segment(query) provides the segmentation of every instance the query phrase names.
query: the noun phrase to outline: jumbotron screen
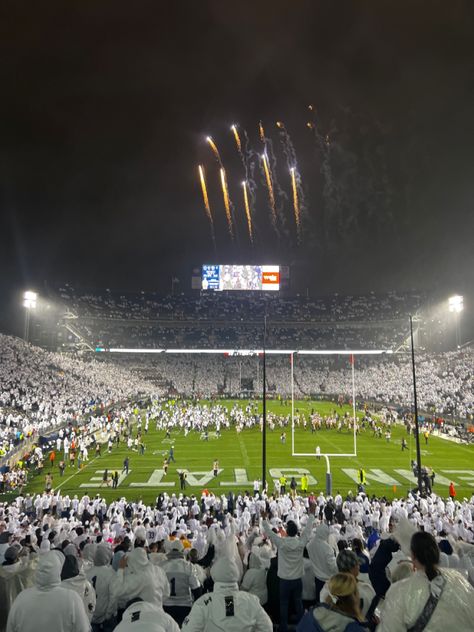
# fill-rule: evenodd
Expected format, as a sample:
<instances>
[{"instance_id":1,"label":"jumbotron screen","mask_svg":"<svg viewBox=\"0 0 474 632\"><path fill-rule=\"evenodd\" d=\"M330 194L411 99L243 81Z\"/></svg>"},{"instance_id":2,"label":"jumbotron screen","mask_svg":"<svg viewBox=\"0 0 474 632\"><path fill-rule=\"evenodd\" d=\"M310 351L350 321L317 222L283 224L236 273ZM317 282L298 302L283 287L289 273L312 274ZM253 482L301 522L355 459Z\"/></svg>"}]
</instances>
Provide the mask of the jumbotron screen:
<instances>
[{"instance_id":1,"label":"jumbotron screen","mask_svg":"<svg viewBox=\"0 0 474 632\"><path fill-rule=\"evenodd\" d=\"M278 291L280 288L280 266L270 265L202 265L202 290L227 291L234 290L249 291L253 290L264 291Z\"/></svg>"}]
</instances>

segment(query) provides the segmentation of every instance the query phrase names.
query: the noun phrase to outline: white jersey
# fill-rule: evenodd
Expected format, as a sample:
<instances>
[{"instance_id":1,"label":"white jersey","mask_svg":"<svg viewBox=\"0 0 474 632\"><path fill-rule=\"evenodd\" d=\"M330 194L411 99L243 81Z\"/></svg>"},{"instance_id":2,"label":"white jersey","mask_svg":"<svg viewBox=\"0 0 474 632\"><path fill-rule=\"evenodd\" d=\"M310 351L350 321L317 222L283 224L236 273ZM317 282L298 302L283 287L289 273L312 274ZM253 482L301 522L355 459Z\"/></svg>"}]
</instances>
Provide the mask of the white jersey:
<instances>
[{"instance_id":1,"label":"white jersey","mask_svg":"<svg viewBox=\"0 0 474 632\"><path fill-rule=\"evenodd\" d=\"M165 561L161 567L165 572L170 585L170 594L168 598L164 599L163 604L166 606L191 606L193 601L191 590L194 590L201 585L194 571L193 565L189 562L181 558L172 558Z\"/></svg>"}]
</instances>

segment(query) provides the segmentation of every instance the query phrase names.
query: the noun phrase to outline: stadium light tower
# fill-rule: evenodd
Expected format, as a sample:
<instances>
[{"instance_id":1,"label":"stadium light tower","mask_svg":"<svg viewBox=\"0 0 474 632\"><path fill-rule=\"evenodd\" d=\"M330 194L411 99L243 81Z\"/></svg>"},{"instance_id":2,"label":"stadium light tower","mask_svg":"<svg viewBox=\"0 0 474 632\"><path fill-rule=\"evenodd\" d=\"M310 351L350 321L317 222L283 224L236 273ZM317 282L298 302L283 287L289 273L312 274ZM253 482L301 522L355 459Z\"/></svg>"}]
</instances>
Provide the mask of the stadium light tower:
<instances>
[{"instance_id":1,"label":"stadium light tower","mask_svg":"<svg viewBox=\"0 0 474 632\"><path fill-rule=\"evenodd\" d=\"M415 354L414 347L413 324L413 317L411 314L409 318L410 326L411 354L412 362L412 372L414 396L414 411L415 431L415 435L417 459L417 468L416 473L418 484L418 492L421 496L423 493L423 486L421 470L421 454L419 434L418 406L417 399L416 373L415 368Z\"/></svg>"},{"instance_id":2,"label":"stadium light tower","mask_svg":"<svg viewBox=\"0 0 474 632\"><path fill-rule=\"evenodd\" d=\"M29 334L30 314L31 310L36 309L37 305L37 293L30 291L25 291L23 295L23 305L25 309L25 315L24 338L27 343L29 340Z\"/></svg>"},{"instance_id":3,"label":"stadium light tower","mask_svg":"<svg viewBox=\"0 0 474 632\"><path fill-rule=\"evenodd\" d=\"M464 308L464 301L462 295L452 295L448 300L448 308L449 312L453 313L455 318L456 336L456 346L459 348L461 345L461 335L460 320L461 314Z\"/></svg>"}]
</instances>

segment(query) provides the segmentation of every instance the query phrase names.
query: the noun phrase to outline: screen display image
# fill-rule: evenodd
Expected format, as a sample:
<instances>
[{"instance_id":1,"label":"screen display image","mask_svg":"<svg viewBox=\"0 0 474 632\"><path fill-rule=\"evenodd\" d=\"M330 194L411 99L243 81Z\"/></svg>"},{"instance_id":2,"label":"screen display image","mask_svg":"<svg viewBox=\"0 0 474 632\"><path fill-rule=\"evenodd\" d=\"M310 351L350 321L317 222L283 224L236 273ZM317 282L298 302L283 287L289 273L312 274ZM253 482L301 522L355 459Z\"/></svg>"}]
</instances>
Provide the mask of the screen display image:
<instances>
[{"instance_id":1,"label":"screen display image","mask_svg":"<svg viewBox=\"0 0 474 632\"><path fill-rule=\"evenodd\" d=\"M279 266L271 265L223 265L203 265L202 270L202 290L227 291L239 290L244 291L278 291L280 287L280 270Z\"/></svg>"}]
</instances>

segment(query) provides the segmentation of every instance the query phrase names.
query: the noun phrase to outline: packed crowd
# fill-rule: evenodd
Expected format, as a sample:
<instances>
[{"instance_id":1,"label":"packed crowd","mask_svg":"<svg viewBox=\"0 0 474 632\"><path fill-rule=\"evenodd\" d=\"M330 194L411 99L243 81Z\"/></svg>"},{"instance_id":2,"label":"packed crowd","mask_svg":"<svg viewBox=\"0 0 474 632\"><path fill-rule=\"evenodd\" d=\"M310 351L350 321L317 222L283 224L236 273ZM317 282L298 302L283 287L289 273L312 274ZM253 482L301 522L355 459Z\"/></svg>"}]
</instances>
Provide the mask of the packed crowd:
<instances>
[{"instance_id":1,"label":"packed crowd","mask_svg":"<svg viewBox=\"0 0 474 632\"><path fill-rule=\"evenodd\" d=\"M324 297L284 296L277 294L245 293L239 292L238 296L226 293L201 292L199 296L182 294L170 296L161 296L155 293L122 293L108 290L104 292L75 290L71 285L67 284L57 289L57 296L80 316L105 317L110 318L144 320L148 319L169 320L249 320L262 319L264 313L270 313L272 320L309 322L314 321L362 321L397 320L414 313L421 307L427 297L421 292L410 292L398 293L393 291L382 294L372 293L365 295L343 295L335 294Z\"/></svg>"},{"instance_id":2,"label":"packed crowd","mask_svg":"<svg viewBox=\"0 0 474 632\"><path fill-rule=\"evenodd\" d=\"M48 352L11 337L0 335L0 458L10 455L18 445L65 426L90 423L91 416L117 402L123 402L140 394L155 399L169 395L206 398L251 396L253 392L260 393L262 388L261 358L257 357L191 356L129 356L120 360L115 356L113 362L101 355L90 358ZM417 362L418 397L420 409L442 417L472 419L474 410L473 351L468 349L461 352L419 356ZM392 355L384 357L370 358L356 357L356 397L358 401L379 402L400 410L410 409L412 401L411 365L406 355ZM347 358L296 356L294 364L294 392L296 398L310 397L331 399L343 394L349 399L352 392L352 374ZM288 356L267 358L267 393L288 398L291 394L291 375Z\"/></svg>"},{"instance_id":3,"label":"packed crowd","mask_svg":"<svg viewBox=\"0 0 474 632\"><path fill-rule=\"evenodd\" d=\"M107 365L88 359L83 360L69 355L47 352L10 336L0 335L0 457L7 455L21 442L70 423L76 425L89 421L91 414L99 408L105 408L114 402L120 402L139 392L152 392L149 386L138 378L129 370L112 365Z\"/></svg>"},{"instance_id":4,"label":"packed crowd","mask_svg":"<svg viewBox=\"0 0 474 632\"><path fill-rule=\"evenodd\" d=\"M267 346L277 348L397 348L407 336L408 313L415 313L427 298L419 293L395 293L342 296L337 294L319 298L243 293L235 294L204 292L195 296L183 295L161 297L155 294L122 294L110 291L90 293L75 291L70 285L59 289L56 296L69 312L75 314L74 327L91 345L106 347L180 348L260 348L263 344L263 315L268 313Z\"/></svg>"},{"instance_id":5,"label":"packed crowd","mask_svg":"<svg viewBox=\"0 0 474 632\"><path fill-rule=\"evenodd\" d=\"M257 356L225 357L221 355L204 355L182 356L164 355L149 357L129 355L120 359L115 355L114 362L130 367L152 381L163 392L172 392L187 396L210 398L222 395L238 398L242 394L261 393L263 385L261 358ZM472 419L474 411L474 349L467 349L463 351L440 354L417 354L417 380L418 402L421 410L452 418ZM383 356L355 356L355 387L357 400L385 403L397 408L410 409L413 401L413 389L411 359L407 354L394 354ZM296 356L294 362L294 398L315 397L325 397L329 399L340 394L352 396L352 369L347 356ZM277 393L284 397L290 397L292 390L290 361L288 356L268 356L266 362L266 384L269 395Z\"/></svg>"},{"instance_id":6,"label":"packed crowd","mask_svg":"<svg viewBox=\"0 0 474 632\"><path fill-rule=\"evenodd\" d=\"M41 629L104 632L168 632L241 631L270 632L275 624L284 632L291 623L299 631L335 632L373 630L396 632L417 629L434 632L452 627L461 632L471 631L474 614L474 496L459 502L432 494L424 499L411 494L403 499L368 498L364 493L328 496L300 493L275 496L256 491L217 496L205 489L199 497L160 493L153 506L120 498L108 504L100 495L69 498L51 490L34 497L27 495L0 506L0 631L25 632Z\"/></svg>"}]
</instances>

